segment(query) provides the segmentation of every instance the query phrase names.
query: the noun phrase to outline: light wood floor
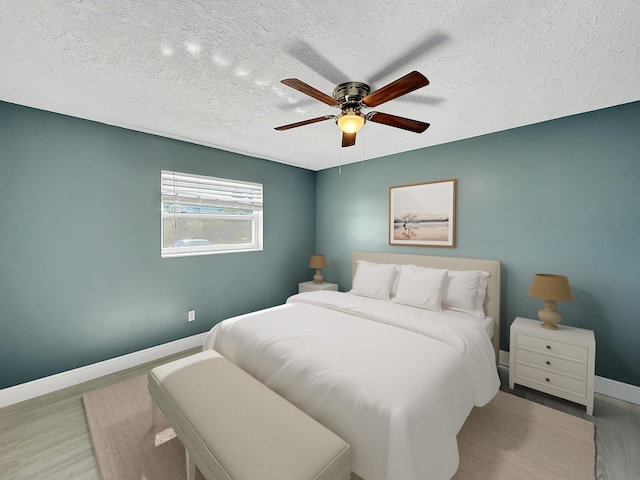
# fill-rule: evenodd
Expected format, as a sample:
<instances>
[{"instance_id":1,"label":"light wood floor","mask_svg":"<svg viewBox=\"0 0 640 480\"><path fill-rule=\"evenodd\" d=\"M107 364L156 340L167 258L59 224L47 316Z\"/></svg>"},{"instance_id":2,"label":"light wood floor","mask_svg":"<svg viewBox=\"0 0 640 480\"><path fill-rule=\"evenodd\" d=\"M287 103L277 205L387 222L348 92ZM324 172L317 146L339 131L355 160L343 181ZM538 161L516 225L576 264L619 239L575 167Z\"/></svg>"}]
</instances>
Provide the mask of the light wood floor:
<instances>
[{"instance_id":1,"label":"light wood floor","mask_svg":"<svg viewBox=\"0 0 640 480\"><path fill-rule=\"evenodd\" d=\"M0 409L0 480L31 479L100 479L90 439L81 398L83 393L145 373L153 366L191 354L201 350L197 348L176 355L14 405ZM597 453L596 480L636 480L640 477L640 406L596 394L594 417L587 417L584 408L516 385L515 394L577 416L590 419L595 423ZM508 370L500 367L503 390L508 391Z\"/></svg>"}]
</instances>

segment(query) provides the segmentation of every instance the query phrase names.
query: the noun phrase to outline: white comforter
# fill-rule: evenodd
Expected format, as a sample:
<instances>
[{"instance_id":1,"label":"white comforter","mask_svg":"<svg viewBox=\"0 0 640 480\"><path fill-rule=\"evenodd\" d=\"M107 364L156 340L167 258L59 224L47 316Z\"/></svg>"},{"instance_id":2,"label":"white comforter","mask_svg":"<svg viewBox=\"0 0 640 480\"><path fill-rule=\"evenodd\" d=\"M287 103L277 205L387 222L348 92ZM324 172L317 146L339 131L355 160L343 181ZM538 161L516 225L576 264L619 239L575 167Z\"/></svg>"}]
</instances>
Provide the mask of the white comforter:
<instances>
[{"instance_id":1,"label":"white comforter","mask_svg":"<svg viewBox=\"0 0 640 480\"><path fill-rule=\"evenodd\" d=\"M229 319L215 326L205 340L204 348L216 350L337 434L352 446L354 472L367 480L449 480L458 468L457 434L474 405L482 406L494 397L499 387L494 353L489 337L479 322L463 314L447 311L441 314L403 305L337 292L322 291L293 295L284 305Z\"/></svg>"}]
</instances>

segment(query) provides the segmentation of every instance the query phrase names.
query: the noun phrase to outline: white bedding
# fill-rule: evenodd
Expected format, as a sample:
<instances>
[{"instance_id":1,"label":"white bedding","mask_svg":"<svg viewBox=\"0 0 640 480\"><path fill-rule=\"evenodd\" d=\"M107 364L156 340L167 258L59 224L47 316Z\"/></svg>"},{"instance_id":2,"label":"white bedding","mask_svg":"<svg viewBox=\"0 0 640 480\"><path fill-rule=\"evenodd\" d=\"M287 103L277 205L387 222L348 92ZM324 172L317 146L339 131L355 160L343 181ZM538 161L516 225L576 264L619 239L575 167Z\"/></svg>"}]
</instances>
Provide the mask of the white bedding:
<instances>
[{"instance_id":1,"label":"white bedding","mask_svg":"<svg viewBox=\"0 0 640 480\"><path fill-rule=\"evenodd\" d=\"M386 301L329 291L321 291L294 295L283 305L226 320L212 328L205 341L204 348L216 350L337 434L352 446L354 472L367 480L443 480L451 478L458 466L456 435L473 407L484 405L494 397L499 387L494 352L484 323L477 318L449 311L439 313Z\"/></svg>"}]
</instances>

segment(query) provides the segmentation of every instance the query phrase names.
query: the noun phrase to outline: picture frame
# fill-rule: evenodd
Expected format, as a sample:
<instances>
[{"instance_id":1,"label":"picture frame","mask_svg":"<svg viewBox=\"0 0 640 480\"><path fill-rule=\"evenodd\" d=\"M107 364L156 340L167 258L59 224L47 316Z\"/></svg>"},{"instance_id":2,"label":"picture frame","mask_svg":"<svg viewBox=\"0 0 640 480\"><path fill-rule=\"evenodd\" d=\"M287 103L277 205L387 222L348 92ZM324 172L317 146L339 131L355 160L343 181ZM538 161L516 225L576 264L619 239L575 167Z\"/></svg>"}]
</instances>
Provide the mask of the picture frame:
<instances>
[{"instance_id":1,"label":"picture frame","mask_svg":"<svg viewBox=\"0 0 640 480\"><path fill-rule=\"evenodd\" d=\"M455 248L456 220L456 179L389 187L389 245L395 245L442 247Z\"/></svg>"}]
</instances>

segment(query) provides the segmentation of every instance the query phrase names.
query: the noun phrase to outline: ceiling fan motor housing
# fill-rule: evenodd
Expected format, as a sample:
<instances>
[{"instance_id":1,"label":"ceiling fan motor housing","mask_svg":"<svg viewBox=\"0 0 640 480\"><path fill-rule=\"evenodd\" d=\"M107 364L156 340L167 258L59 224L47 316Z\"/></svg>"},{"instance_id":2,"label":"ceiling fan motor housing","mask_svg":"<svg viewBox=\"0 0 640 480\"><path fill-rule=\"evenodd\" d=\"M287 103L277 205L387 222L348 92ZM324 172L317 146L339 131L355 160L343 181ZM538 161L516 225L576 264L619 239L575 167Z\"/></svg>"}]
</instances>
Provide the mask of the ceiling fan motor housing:
<instances>
[{"instance_id":1,"label":"ceiling fan motor housing","mask_svg":"<svg viewBox=\"0 0 640 480\"><path fill-rule=\"evenodd\" d=\"M342 108L352 108L361 107L360 100L370 93L370 86L361 82L346 82L336 86L333 91L333 97L340 103Z\"/></svg>"}]
</instances>

